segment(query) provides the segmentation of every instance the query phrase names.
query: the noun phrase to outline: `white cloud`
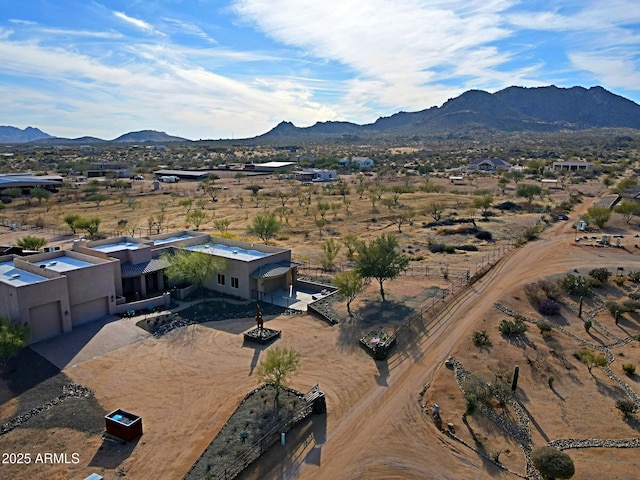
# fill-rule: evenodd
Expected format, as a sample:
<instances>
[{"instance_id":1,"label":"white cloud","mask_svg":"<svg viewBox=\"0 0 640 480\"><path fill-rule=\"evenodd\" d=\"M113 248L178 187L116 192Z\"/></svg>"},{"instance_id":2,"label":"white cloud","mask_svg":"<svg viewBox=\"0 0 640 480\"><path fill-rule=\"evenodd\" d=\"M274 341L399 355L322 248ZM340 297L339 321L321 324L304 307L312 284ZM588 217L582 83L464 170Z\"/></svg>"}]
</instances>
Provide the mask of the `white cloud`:
<instances>
[{"instance_id":1,"label":"white cloud","mask_svg":"<svg viewBox=\"0 0 640 480\"><path fill-rule=\"evenodd\" d=\"M202 39L208 42L213 44L217 43L214 39L210 37L207 33L198 26L192 23L187 22L179 19L163 17L162 20L173 28L175 32L180 33L191 35Z\"/></svg>"},{"instance_id":2,"label":"white cloud","mask_svg":"<svg viewBox=\"0 0 640 480\"><path fill-rule=\"evenodd\" d=\"M586 53L573 53L569 54L569 58L573 66L577 69L585 71L590 73L601 82L611 88L620 88L632 91L637 90L640 83L640 62L624 56L585 52Z\"/></svg>"},{"instance_id":3,"label":"white cloud","mask_svg":"<svg viewBox=\"0 0 640 480\"><path fill-rule=\"evenodd\" d=\"M113 15L128 24L135 27L148 33L153 33L162 35L162 33L157 31L152 25L140 19L129 16L122 12L118 11L112 11Z\"/></svg>"}]
</instances>

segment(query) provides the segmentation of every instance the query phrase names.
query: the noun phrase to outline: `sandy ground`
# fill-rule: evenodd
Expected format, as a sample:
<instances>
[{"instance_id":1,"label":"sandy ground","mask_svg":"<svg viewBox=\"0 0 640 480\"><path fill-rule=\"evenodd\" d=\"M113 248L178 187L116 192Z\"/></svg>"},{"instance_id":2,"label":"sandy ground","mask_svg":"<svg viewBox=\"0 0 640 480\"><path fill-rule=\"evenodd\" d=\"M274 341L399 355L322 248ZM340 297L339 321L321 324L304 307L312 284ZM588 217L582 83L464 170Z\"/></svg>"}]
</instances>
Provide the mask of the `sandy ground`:
<instances>
[{"instance_id":1,"label":"sandy ground","mask_svg":"<svg viewBox=\"0 0 640 480\"><path fill-rule=\"evenodd\" d=\"M598 266L640 269L640 250L599 249L575 245L570 223L558 223L543 234L542 238L512 251L496 268L462 295L428 325L401 341L387 362L375 362L353 343L341 341L341 326L330 326L308 316L278 317L267 322L268 327L283 330L279 345L293 346L302 353L301 368L290 386L303 392L318 383L327 396L328 413L295 430L285 448L277 445L243 476L247 479L420 479L442 479L515 478L437 431L420 407L419 394L428 383L427 400L441 404L444 422L453 421L461 429L462 398L443 362L455 354L468 368L480 367L510 350L496 337L494 350L485 354L471 348L470 333L496 318L493 302L509 300L518 303L509 294L526 284L550 275L578 269L585 272ZM107 412L120 407L142 416L145 434L139 441L115 452L96 437L73 432L64 433L66 451L80 453L79 465L31 466L9 470L11 478L82 478L94 471L110 479L181 479L236 408L238 401L257 384L253 373L264 352L264 347L243 347L241 333L255 325L251 319L202 324L175 331L160 339L145 338L64 370L73 380L94 390L97 400ZM528 409L537 414L534 439L539 446L548 438L591 435L589 412L575 413L592 392L610 388L596 371L593 382L585 371L575 369L573 383L559 381L562 396L573 402L550 409L550 418L563 418L561 422L543 421L547 397L523 374L522 387L529 395ZM632 479L640 466L635 452L618 451L576 452L577 479L605 478ZM474 417L469 424L507 451L502 459L517 471L525 471L516 445ZM611 405L599 426L598 437L619 438L638 435L633 425L621 431L618 411ZM37 445L51 445L51 439L25 429L17 429L6 436L29 438ZM404 277L399 281L411 283L411 278Z\"/></svg>"}]
</instances>

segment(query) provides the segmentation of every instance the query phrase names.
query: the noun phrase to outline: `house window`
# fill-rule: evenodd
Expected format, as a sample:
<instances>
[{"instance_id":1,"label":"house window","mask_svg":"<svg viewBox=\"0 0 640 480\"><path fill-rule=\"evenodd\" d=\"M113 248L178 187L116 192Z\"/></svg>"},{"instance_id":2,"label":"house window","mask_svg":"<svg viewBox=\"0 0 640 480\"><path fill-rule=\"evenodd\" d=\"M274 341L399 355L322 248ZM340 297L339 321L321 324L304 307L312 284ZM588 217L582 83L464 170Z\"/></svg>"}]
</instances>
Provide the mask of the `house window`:
<instances>
[{"instance_id":1,"label":"house window","mask_svg":"<svg viewBox=\"0 0 640 480\"><path fill-rule=\"evenodd\" d=\"M223 285L225 285L225 275L223 274L218 274L218 284Z\"/></svg>"},{"instance_id":2,"label":"house window","mask_svg":"<svg viewBox=\"0 0 640 480\"><path fill-rule=\"evenodd\" d=\"M235 277L231 277L231 287L234 288L239 288L239 279Z\"/></svg>"}]
</instances>

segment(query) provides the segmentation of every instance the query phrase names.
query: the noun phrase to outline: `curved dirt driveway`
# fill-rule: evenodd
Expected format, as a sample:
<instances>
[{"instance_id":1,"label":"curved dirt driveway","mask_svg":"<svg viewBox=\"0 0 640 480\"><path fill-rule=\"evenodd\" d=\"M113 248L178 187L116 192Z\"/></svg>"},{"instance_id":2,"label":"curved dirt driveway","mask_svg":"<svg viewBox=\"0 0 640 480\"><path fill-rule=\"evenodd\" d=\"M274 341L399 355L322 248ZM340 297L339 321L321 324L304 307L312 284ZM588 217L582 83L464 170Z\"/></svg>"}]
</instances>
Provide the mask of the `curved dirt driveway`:
<instances>
[{"instance_id":1,"label":"curved dirt driveway","mask_svg":"<svg viewBox=\"0 0 640 480\"><path fill-rule=\"evenodd\" d=\"M447 357L455 353L458 343L467 338L483 317L504 294L519 284L526 284L549 275L578 269L582 272L601 266L623 265L627 268L640 268L640 257L632 251L581 246L574 242L575 233L569 223L558 223L546 231L539 239L511 252L490 273L461 295L456 302L439 315L437 323L431 325L428 335L420 333L412 341L413 355L407 355L402 344L388 360L389 372L385 386L376 385L349 406L341 405L341 415L329 415L325 442L312 448L295 445L285 448L277 446L242 477L247 479L262 478L346 479L351 478L384 479L396 478L417 479L478 479L485 472L492 478L516 478L512 475L484 463L475 454L444 441L423 414L418 401L418 395ZM328 405L331 410L332 398L328 396Z\"/></svg>"}]
</instances>

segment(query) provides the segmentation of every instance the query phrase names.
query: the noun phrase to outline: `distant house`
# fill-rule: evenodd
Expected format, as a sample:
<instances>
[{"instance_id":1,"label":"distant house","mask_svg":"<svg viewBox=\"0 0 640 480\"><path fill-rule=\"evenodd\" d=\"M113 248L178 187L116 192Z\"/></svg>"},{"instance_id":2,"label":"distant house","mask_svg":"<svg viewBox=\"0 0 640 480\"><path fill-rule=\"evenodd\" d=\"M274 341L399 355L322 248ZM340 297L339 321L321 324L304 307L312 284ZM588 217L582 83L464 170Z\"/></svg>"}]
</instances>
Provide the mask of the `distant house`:
<instances>
[{"instance_id":1,"label":"distant house","mask_svg":"<svg viewBox=\"0 0 640 480\"><path fill-rule=\"evenodd\" d=\"M352 157L350 160L348 157L344 157L338 161L338 162L341 167L345 167L352 163L357 165L360 168L369 168L374 166L373 160L368 157Z\"/></svg>"},{"instance_id":2,"label":"distant house","mask_svg":"<svg viewBox=\"0 0 640 480\"><path fill-rule=\"evenodd\" d=\"M501 170L510 171L512 167L510 163L502 159L498 158L482 158L469 161L467 168L468 171L473 171L488 172L492 173Z\"/></svg>"},{"instance_id":3,"label":"distant house","mask_svg":"<svg viewBox=\"0 0 640 480\"><path fill-rule=\"evenodd\" d=\"M302 171L296 174L297 179L303 182L321 182L332 181L337 180L337 174L335 170L319 169L303 169Z\"/></svg>"},{"instance_id":4,"label":"distant house","mask_svg":"<svg viewBox=\"0 0 640 480\"><path fill-rule=\"evenodd\" d=\"M634 185L620 194L620 200L624 200L633 201L640 204L640 185Z\"/></svg>"},{"instance_id":5,"label":"distant house","mask_svg":"<svg viewBox=\"0 0 640 480\"><path fill-rule=\"evenodd\" d=\"M562 171L589 171L593 170L594 166L591 162L587 162L572 160L567 161L561 161L553 162L553 170Z\"/></svg>"}]
</instances>

